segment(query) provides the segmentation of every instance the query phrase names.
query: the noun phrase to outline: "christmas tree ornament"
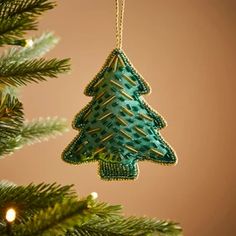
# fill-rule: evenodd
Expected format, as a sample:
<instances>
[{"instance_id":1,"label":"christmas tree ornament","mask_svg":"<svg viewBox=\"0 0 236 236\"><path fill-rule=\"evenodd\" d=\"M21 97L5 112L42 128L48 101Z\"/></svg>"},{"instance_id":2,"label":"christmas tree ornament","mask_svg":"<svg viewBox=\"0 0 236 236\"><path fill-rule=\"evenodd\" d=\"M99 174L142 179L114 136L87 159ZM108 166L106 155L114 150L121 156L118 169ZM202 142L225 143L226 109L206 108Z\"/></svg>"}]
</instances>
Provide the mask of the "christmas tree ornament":
<instances>
[{"instance_id":1,"label":"christmas tree ornament","mask_svg":"<svg viewBox=\"0 0 236 236\"><path fill-rule=\"evenodd\" d=\"M155 111L149 107L141 95L150 93L150 88L131 63L122 49L122 34L124 10L125 1L121 0L121 10L119 10L119 0L116 0L116 47L110 54L101 70L89 84L85 90L85 95L93 97L91 101L75 118L72 126L80 132L64 151L62 156L64 161L74 164L78 164L86 162L98 161L99 165L99 173L102 179L108 180L135 179L138 174L138 161L148 160L166 165L176 164L177 158L173 150L164 140L161 136L159 130L166 126L164 119Z\"/></svg>"}]
</instances>

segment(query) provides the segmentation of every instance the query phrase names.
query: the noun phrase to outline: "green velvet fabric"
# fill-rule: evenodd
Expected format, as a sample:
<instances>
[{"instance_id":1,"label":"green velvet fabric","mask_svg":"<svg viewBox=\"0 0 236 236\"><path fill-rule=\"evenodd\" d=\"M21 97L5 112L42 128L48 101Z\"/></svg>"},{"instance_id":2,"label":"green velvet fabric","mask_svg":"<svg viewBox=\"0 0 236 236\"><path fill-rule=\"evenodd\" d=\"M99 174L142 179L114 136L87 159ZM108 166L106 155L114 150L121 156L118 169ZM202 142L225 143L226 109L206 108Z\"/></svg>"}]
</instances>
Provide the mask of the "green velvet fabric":
<instances>
[{"instance_id":1,"label":"green velvet fabric","mask_svg":"<svg viewBox=\"0 0 236 236\"><path fill-rule=\"evenodd\" d=\"M150 160L158 163L167 165L176 163L177 158L174 152L161 136L159 132L166 124L163 118L155 111L151 109L141 96L143 94L147 94L150 90L148 85L134 68L123 51L119 49L114 49L109 56L102 69L86 88L85 95L93 97L91 101L75 118L73 124L74 128L80 131L78 135L68 146L63 153L63 159L67 162L75 164L79 164L84 162L99 161L99 173L102 179L110 180L129 179L135 179L138 174L138 170L137 161Z\"/></svg>"}]
</instances>

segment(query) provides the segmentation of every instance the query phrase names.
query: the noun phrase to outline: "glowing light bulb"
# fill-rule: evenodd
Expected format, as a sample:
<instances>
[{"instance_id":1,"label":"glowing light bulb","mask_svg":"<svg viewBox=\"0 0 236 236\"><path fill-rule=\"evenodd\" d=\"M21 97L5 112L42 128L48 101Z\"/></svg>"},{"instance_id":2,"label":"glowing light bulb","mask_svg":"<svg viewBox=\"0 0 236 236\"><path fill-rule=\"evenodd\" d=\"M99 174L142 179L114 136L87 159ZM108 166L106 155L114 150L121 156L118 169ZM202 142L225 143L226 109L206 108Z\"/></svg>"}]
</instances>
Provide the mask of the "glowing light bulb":
<instances>
[{"instance_id":1,"label":"glowing light bulb","mask_svg":"<svg viewBox=\"0 0 236 236\"><path fill-rule=\"evenodd\" d=\"M94 200L98 198L98 193L96 192L92 192L90 195L92 198Z\"/></svg>"},{"instance_id":2,"label":"glowing light bulb","mask_svg":"<svg viewBox=\"0 0 236 236\"><path fill-rule=\"evenodd\" d=\"M32 39L28 39L24 41L26 42L25 47L32 47L33 45L33 40Z\"/></svg>"},{"instance_id":3,"label":"glowing light bulb","mask_svg":"<svg viewBox=\"0 0 236 236\"><path fill-rule=\"evenodd\" d=\"M6 220L9 222L13 222L15 220L16 216L16 211L12 208L11 208L7 210L6 215Z\"/></svg>"}]
</instances>

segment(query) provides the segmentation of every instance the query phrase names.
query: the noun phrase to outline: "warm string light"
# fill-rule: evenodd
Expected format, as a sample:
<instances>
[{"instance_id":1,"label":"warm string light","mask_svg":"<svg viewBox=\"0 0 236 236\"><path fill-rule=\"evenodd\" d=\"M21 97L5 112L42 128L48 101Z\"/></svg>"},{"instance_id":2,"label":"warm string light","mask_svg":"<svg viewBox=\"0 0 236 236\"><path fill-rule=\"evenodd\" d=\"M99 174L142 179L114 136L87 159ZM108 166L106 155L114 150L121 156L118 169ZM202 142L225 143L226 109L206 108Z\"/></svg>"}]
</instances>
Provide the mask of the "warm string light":
<instances>
[{"instance_id":1,"label":"warm string light","mask_svg":"<svg viewBox=\"0 0 236 236\"><path fill-rule=\"evenodd\" d=\"M6 212L5 218L6 220L6 233L8 236L12 236L13 234L12 229L12 225L16 218L16 212L13 208L9 208Z\"/></svg>"},{"instance_id":2,"label":"warm string light","mask_svg":"<svg viewBox=\"0 0 236 236\"><path fill-rule=\"evenodd\" d=\"M92 198L94 200L98 198L98 193L97 192L94 192L90 193L90 195Z\"/></svg>"},{"instance_id":3,"label":"warm string light","mask_svg":"<svg viewBox=\"0 0 236 236\"><path fill-rule=\"evenodd\" d=\"M33 41L32 39L28 39L26 40L25 41L25 47L32 47L34 42Z\"/></svg>"},{"instance_id":4,"label":"warm string light","mask_svg":"<svg viewBox=\"0 0 236 236\"><path fill-rule=\"evenodd\" d=\"M5 219L6 217L7 222L11 223L14 222L14 221L16 217L16 212L13 208L9 208L6 212L6 214Z\"/></svg>"}]
</instances>

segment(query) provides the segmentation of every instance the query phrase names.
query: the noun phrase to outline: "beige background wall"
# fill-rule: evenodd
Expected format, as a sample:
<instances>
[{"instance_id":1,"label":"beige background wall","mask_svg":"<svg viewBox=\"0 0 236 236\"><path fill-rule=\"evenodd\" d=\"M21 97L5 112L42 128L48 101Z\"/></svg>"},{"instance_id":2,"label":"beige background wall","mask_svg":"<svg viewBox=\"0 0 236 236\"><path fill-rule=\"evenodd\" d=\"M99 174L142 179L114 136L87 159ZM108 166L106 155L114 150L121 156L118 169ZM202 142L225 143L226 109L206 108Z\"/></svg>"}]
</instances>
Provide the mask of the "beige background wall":
<instances>
[{"instance_id":1,"label":"beige background wall","mask_svg":"<svg viewBox=\"0 0 236 236\"><path fill-rule=\"evenodd\" d=\"M235 136L235 125L236 45L236 0L127 0L124 37L124 48L133 63L153 89L151 95L145 97L147 101L165 117L169 126L162 131L163 136L175 147L180 163L174 167L165 167L148 162L140 163L141 174L136 182L102 182L97 175L97 164L74 166L61 162L60 155L63 149L77 133L71 129L69 133L51 141L26 148L1 161L0 170L0 178L8 179L18 184L27 184L31 182L58 182L64 184L74 183L80 195L85 195L93 191L98 191L101 200L123 204L126 214L146 215L163 219L170 218L181 223L187 236L211 236L236 235L235 220L236 205L235 172L236 161ZM77 0L64 1L60 0L56 9L46 14L41 20L40 30L54 30L61 38L61 42L49 56L72 57L72 74L37 85L31 85L23 89L22 98L28 119L41 116L62 116L71 121L75 114L86 105L90 98L83 96L83 90L87 84L99 70L108 54L114 46L114 0Z\"/></svg>"}]
</instances>

